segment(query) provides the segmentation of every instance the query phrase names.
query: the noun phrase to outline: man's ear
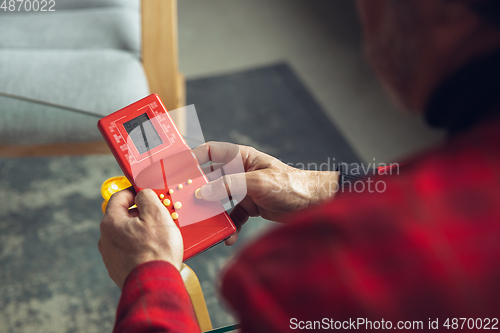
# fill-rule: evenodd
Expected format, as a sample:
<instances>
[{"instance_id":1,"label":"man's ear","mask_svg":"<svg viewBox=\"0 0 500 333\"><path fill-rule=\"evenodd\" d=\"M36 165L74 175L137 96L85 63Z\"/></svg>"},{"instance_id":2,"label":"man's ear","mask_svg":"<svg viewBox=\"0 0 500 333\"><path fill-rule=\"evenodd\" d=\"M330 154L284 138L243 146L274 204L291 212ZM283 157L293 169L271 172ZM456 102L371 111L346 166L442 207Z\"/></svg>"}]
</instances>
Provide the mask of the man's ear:
<instances>
[{"instance_id":1,"label":"man's ear","mask_svg":"<svg viewBox=\"0 0 500 333\"><path fill-rule=\"evenodd\" d=\"M439 25L463 25L469 23L476 23L479 21L477 16L472 8L472 4L475 0L436 0L437 9L436 12L437 13L436 22Z\"/></svg>"},{"instance_id":2,"label":"man's ear","mask_svg":"<svg viewBox=\"0 0 500 333\"><path fill-rule=\"evenodd\" d=\"M437 49L448 50L457 46L470 39L481 30L483 23L482 21L472 8L470 0L429 0L434 2L434 15L429 16L433 22L429 22L430 27L433 31L432 35L434 40L434 45Z\"/></svg>"}]
</instances>

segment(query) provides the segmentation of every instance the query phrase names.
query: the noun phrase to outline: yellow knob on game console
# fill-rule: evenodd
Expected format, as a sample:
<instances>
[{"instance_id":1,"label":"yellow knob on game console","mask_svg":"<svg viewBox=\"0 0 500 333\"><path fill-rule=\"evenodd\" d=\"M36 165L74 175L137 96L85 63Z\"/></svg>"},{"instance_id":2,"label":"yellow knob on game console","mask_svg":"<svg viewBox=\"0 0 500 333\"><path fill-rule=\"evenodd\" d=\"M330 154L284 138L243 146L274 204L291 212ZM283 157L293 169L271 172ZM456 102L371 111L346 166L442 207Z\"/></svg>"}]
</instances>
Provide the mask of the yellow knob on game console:
<instances>
[{"instance_id":1,"label":"yellow knob on game console","mask_svg":"<svg viewBox=\"0 0 500 333\"><path fill-rule=\"evenodd\" d=\"M131 184L125 176L119 176L113 177L108 179L104 181L101 187L101 194L104 200L102 204L102 210L104 214L109 200L113 194L124 189L128 188L132 186Z\"/></svg>"}]
</instances>

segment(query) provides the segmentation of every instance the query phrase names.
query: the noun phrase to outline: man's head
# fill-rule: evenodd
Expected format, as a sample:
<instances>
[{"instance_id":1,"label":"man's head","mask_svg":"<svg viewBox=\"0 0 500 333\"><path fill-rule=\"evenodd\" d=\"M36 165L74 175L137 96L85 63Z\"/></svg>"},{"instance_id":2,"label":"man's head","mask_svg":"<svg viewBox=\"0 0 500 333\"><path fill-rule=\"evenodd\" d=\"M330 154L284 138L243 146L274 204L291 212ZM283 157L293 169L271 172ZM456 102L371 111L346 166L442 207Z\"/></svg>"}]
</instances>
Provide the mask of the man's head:
<instances>
[{"instance_id":1,"label":"man's head","mask_svg":"<svg viewBox=\"0 0 500 333\"><path fill-rule=\"evenodd\" d=\"M413 112L422 112L432 93L445 78L474 58L500 48L500 29L492 23L500 13L495 13L491 10L499 7L500 0L357 0L360 15L364 29L366 50L369 60L384 86L396 103L404 108Z\"/></svg>"}]
</instances>

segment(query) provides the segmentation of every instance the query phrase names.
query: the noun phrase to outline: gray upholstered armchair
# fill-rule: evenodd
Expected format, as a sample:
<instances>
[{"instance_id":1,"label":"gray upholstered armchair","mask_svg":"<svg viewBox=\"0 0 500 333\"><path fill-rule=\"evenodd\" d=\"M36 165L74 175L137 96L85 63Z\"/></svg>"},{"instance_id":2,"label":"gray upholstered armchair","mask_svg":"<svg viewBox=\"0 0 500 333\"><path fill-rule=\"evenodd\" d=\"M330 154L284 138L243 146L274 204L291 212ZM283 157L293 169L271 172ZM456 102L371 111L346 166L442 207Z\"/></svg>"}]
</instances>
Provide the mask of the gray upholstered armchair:
<instances>
[{"instance_id":1,"label":"gray upholstered armchair","mask_svg":"<svg viewBox=\"0 0 500 333\"><path fill-rule=\"evenodd\" d=\"M169 110L175 109L184 104L184 83L178 69L177 40L177 17L175 0L141 0L114 0L55 0L54 12L35 11L17 1L13 12L0 10L0 156L100 153L107 150L96 127L96 117L106 115L127 105L151 93L158 93ZM183 129L182 119L178 118L176 122ZM32 2L43 0L24 0ZM88 114L77 112L85 110Z\"/></svg>"}]
</instances>

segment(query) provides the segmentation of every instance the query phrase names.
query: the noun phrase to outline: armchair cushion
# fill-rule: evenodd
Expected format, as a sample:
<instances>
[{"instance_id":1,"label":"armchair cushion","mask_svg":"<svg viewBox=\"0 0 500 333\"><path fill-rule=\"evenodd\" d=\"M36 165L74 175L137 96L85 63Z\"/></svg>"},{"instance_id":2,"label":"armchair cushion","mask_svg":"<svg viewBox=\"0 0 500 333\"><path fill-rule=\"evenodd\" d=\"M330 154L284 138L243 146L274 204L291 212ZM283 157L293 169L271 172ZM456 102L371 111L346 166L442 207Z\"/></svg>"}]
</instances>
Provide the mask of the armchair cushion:
<instances>
[{"instance_id":1,"label":"armchair cushion","mask_svg":"<svg viewBox=\"0 0 500 333\"><path fill-rule=\"evenodd\" d=\"M2 49L0 53L0 74L7 80L0 80L0 91L93 112L104 116L121 108L149 94L148 84L140 61L133 55L127 52L115 50L26 50ZM64 110L56 109L37 104L29 103L10 98L0 97L0 104L0 140L1 144L31 144L73 141L90 141L102 139L96 128L97 117L85 116Z\"/></svg>"},{"instance_id":2,"label":"armchair cushion","mask_svg":"<svg viewBox=\"0 0 500 333\"><path fill-rule=\"evenodd\" d=\"M57 10L76 9L96 7L125 7L137 10L139 10L140 6L140 0L76 0L55 0L56 4L55 9Z\"/></svg>"},{"instance_id":3,"label":"armchair cushion","mask_svg":"<svg viewBox=\"0 0 500 333\"><path fill-rule=\"evenodd\" d=\"M4 15L0 21L0 48L63 49L117 49L132 52L139 58L140 54L140 13L136 10L124 8L89 9L75 10L46 13L27 13L12 15Z\"/></svg>"}]
</instances>

